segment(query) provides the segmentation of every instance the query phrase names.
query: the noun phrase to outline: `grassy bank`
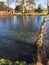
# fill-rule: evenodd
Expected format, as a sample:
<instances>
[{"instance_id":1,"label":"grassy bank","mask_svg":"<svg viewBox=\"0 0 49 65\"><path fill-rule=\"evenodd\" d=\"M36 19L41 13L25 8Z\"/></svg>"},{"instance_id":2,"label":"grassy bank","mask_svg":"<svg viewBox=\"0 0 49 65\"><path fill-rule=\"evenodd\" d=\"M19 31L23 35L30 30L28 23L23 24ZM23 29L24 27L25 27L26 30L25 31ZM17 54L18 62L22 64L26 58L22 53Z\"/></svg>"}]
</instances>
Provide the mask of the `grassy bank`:
<instances>
[{"instance_id":1,"label":"grassy bank","mask_svg":"<svg viewBox=\"0 0 49 65\"><path fill-rule=\"evenodd\" d=\"M48 12L46 11L41 12L43 13L36 13L38 12L30 13L25 13L17 12L11 15L11 14L6 15L8 14L4 14L0 15L0 17L3 16L11 16L16 15L20 15L24 16L22 15L28 16L26 15L31 16L29 15L36 16L46 16Z\"/></svg>"},{"instance_id":2,"label":"grassy bank","mask_svg":"<svg viewBox=\"0 0 49 65\"><path fill-rule=\"evenodd\" d=\"M47 15L47 12L38 13L36 12L34 13L14 13L14 15L28 15L39 16L43 16Z\"/></svg>"}]
</instances>

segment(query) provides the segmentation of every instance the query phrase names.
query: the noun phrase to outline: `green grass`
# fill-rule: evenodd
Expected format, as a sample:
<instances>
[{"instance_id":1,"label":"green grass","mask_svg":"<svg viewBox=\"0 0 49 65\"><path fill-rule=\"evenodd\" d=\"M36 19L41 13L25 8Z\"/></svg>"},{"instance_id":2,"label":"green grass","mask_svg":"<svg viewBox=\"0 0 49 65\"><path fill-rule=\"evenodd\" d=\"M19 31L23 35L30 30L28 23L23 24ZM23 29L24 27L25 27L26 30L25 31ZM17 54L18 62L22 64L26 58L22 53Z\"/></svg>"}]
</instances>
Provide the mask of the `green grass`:
<instances>
[{"instance_id":1,"label":"green grass","mask_svg":"<svg viewBox=\"0 0 49 65\"><path fill-rule=\"evenodd\" d=\"M48 12L46 11L44 11L40 13L35 12L34 14L37 15L47 15Z\"/></svg>"},{"instance_id":2,"label":"green grass","mask_svg":"<svg viewBox=\"0 0 49 65\"><path fill-rule=\"evenodd\" d=\"M43 14L43 16L47 15L48 12L46 11L44 11L40 13L36 12L32 13L23 13L25 14L18 12L20 13L16 13L13 15L38 15L36 16L41 15L42 16Z\"/></svg>"}]
</instances>

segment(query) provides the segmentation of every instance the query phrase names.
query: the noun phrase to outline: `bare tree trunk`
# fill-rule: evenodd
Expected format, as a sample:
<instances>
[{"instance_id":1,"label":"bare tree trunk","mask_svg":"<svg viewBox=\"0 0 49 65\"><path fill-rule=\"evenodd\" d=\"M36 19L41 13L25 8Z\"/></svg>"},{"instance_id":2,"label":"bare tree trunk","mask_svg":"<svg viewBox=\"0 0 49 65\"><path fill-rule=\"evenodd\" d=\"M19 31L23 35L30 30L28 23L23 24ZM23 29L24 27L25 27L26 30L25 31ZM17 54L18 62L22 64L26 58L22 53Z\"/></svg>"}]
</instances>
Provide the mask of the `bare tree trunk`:
<instances>
[{"instance_id":1,"label":"bare tree trunk","mask_svg":"<svg viewBox=\"0 0 49 65\"><path fill-rule=\"evenodd\" d=\"M45 24L44 21L41 27L41 30L39 35L38 38L36 45L37 49L37 65L42 65L46 65L46 56L45 49L43 41L43 37L44 33ZM41 64L39 64L39 63L40 63Z\"/></svg>"},{"instance_id":2,"label":"bare tree trunk","mask_svg":"<svg viewBox=\"0 0 49 65\"><path fill-rule=\"evenodd\" d=\"M29 14L30 12L30 0L29 1Z\"/></svg>"},{"instance_id":3,"label":"bare tree trunk","mask_svg":"<svg viewBox=\"0 0 49 65\"><path fill-rule=\"evenodd\" d=\"M49 0L47 0L47 3L48 13L49 15Z\"/></svg>"},{"instance_id":4,"label":"bare tree trunk","mask_svg":"<svg viewBox=\"0 0 49 65\"><path fill-rule=\"evenodd\" d=\"M7 5L9 8L10 1L11 0L7 0Z\"/></svg>"},{"instance_id":5,"label":"bare tree trunk","mask_svg":"<svg viewBox=\"0 0 49 65\"><path fill-rule=\"evenodd\" d=\"M48 8L48 15L49 13L49 6L47 6Z\"/></svg>"},{"instance_id":6,"label":"bare tree trunk","mask_svg":"<svg viewBox=\"0 0 49 65\"><path fill-rule=\"evenodd\" d=\"M24 12L24 3L23 5L23 14Z\"/></svg>"},{"instance_id":7,"label":"bare tree trunk","mask_svg":"<svg viewBox=\"0 0 49 65\"><path fill-rule=\"evenodd\" d=\"M24 12L24 4L25 0L23 0L23 4L22 2L23 6L23 14Z\"/></svg>"}]
</instances>

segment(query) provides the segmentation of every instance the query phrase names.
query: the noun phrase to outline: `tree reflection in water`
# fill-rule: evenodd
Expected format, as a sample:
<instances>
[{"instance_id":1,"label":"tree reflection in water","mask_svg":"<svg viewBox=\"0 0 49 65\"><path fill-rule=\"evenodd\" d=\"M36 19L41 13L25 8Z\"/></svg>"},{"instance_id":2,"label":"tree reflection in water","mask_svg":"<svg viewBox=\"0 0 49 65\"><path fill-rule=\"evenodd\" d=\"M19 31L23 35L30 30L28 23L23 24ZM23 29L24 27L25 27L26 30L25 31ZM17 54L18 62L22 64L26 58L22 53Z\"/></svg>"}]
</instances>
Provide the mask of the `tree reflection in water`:
<instances>
[{"instance_id":1,"label":"tree reflection in water","mask_svg":"<svg viewBox=\"0 0 49 65\"><path fill-rule=\"evenodd\" d=\"M39 19L38 21L38 16L12 16L14 17L9 18L11 17L0 18L0 58L4 58L14 60L24 60L30 63L30 62L34 62L33 58L34 60L35 58L35 51L36 51L35 47L35 43L37 39L37 35L36 35L39 30L40 27L43 21L43 16L39 17L40 18L42 19L40 21Z\"/></svg>"}]
</instances>

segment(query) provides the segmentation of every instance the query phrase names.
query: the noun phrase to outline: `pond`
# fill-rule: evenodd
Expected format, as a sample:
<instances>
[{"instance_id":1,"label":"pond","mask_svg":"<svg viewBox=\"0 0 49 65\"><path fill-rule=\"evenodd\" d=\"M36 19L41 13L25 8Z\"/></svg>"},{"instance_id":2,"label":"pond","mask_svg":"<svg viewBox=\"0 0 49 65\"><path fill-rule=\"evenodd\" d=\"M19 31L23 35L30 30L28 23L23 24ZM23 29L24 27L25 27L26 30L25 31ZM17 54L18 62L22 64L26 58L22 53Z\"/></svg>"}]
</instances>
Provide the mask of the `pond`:
<instances>
[{"instance_id":1,"label":"pond","mask_svg":"<svg viewBox=\"0 0 49 65\"><path fill-rule=\"evenodd\" d=\"M36 36L38 36L38 32L39 32L41 26L44 19L44 16L11 16L13 17L8 16L6 17L0 17L0 58L4 58L12 60L12 61L19 60L23 61L23 60L29 63L34 62L35 62L35 54L36 52L35 43L38 37Z\"/></svg>"}]
</instances>

